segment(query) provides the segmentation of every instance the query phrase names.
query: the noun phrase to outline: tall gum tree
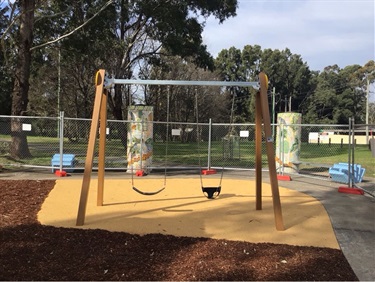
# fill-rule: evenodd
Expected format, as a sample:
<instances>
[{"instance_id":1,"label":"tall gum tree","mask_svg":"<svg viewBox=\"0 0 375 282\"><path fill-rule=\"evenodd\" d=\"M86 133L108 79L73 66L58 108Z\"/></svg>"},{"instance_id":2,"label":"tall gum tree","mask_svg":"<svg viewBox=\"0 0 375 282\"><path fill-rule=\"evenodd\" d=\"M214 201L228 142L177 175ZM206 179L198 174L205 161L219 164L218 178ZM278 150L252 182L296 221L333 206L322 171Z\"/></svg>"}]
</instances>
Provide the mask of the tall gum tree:
<instances>
[{"instance_id":1,"label":"tall gum tree","mask_svg":"<svg viewBox=\"0 0 375 282\"><path fill-rule=\"evenodd\" d=\"M13 90L12 93L12 105L11 112L12 116L22 116L26 115L28 103L29 80L31 61L31 49L33 42L33 32L34 18L35 0L23 0L19 2L19 8L20 12L19 17L20 24L19 26L17 59L16 64ZM28 147L26 135L22 130L22 118L14 117L11 122L11 136L12 140L10 148L10 153L13 158L25 158L32 157Z\"/></svg>"},{"instance_id":2,"label":"tall gum tree","mask_svg":"<svg viewBox=\"0 0 375 282\"><path fill-rule=\"evenodd\" d=\"M200 17L205 18L212 15L222 23L227 17L235 16L237 5L237 0L203 1L198 0L188 1L128 1L116 1L116 34L117 39L112 46L113 54L112 65L106 67L114 77L121 78L132 78L136 67L140 62L155 63L163 56L176 55L183 58L190 57L197 66L213 69L213 60L203 43L201 34L203 30L204 23L199 21ZM128 89L121 85L115 85L113 98L108 101L114 117L119 120L123 119L124 111L130 103ZM126 145L126 134L120 135L123 144ZM119 128L119 132L126 133L126 130Z\"/></svg>"},{"instance_id":3,"label":"tall gum tree","mask_svg":"<svg viewBox=\"0 0 375 282\"><path fill-rule=\"evenodd\" d=\"M237 0L220 0L214 1L188 0L184 1L128 0L101 0L95 1L83 0L79 1L67 0L47 0L43 1L31 0L20 0L14 2L19 13L19 25L16 51L17 61L15 73L16 77L12 93L12 115L23 116L27 113L30 67L32 61L31 52L57 42L62 39L67 40L72 36L78 36L72 43L79 45L87 43L86 34L92 40L98 40L92 32L99 31L103 34L108 34L108 40L102 42L103 50L110 51L111 55L97 63L97 67L102 67L108 70L109 74L118 78L130 78L134 76L134 70L140 61L150 62L159 59L161 46L173 55L178 55L182 57L193 56L197 65L209 67L213 67L212 58L203 42L201 34L204 26L204 19L212 15L221 22L228 18L236 15ZM49 17L54 23L59 16L64 17L60 35L56 39L56 31L42 30L44 41L33 42L33 37L41 38L33 29L35 25L34 15L36 3L42 7L37 12L43 16L43 9L48 10L63 7L61 11L57 10ZM12 125L12 138L11 153L13 157L20 158L30 157L26 136L22 131L20 119L14 119ZM127 97L125 88L117 85L109 103L113 116L117 119L123 119L123 113L130 101ZM73 26L70 16L76 13L83 13L82 21ZM100 21L108 21L110 27L101 25ZM121 140L126 146L126 134ZM65 7L74 7L69 10ZM81 35L82 41L78 41ZM103 11L107 14L102 16ZM65 9L69 13L64 13Z\"/></svg>"}]
</instances>

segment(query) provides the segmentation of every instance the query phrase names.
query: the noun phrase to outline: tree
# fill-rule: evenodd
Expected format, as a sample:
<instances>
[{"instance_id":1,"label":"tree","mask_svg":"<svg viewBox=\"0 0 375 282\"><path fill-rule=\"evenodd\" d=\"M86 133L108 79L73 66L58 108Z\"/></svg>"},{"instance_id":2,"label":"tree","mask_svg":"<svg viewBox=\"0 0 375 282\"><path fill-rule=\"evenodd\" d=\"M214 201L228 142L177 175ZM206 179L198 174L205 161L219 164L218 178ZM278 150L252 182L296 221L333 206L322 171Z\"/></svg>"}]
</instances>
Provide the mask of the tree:
<instances>
[{"instance_id":1,"label":"tree","mask_svg":"<svg viewBox=\"0 0 375 282\"><path fill-rule=\"evenodd\" d=\"M361 114L365 108L365 92L360 86L360 78L357 72L361 67L360 65L352 65L340 70L339 75L341 78L341 86L346 88L342 91L338 91L338 101L337 105L334 109L334 120L338 123L347 123L349 117L353 117L356 123L363 122L364 120L364 115Z\"/></svg>"},{"instance_id":2,"label":"tree","mask_svg":"<svg viewBox=\"0 0 375 282\"><path fill-rule=\"evenodd\" d=\"M264 71L269 76L269 90L275 87L277 92L281 94L284 99L278 102L279 107L278 112L282 111L282 105L284 100L285 109L289 103L289 110L303 111L303 101L306 95L310 91L312 86L310 82L312 75L306 63L303 62L300 55L292 54L288 48L282 51L269 49L262 50L259 45L248 45L241 51L233 47L228 50L222 50L216 59L216 67L223 80L252 81L256 81L260 71ZM255 102L253 90L242 88L235 88L236 98L236 103L235 107L236 121L254 121L254 116Z\"/></svg>"},{"instance_id":3,"label":"tree","mask_svg":"<svg viewBox=\"0 0 375 282\"><path fill-rule=\"evenodd\" d=\"M167 98L168 93L170 97L170 118L174 121L187 123L186 122L196 123L196 95L198 100L198 121L206 121L210 118L217 122L229 121L229 119L224 119L229 116L226 110L227 96L223 93L219 87L203 86L172 86L168 87L154 86L147 91L148 94L145 99L149 105L155 105L155 119L160 120L166 120ZM164 58L159 66L154 66L151 70L150 79L180 80L195 81L214 81L219 79L214 73L197 67L193 62L188 59L182 60L178 57L174 56Z\"/></svg>"},{"instance_id":4,"label":"tree","mask_svg":"<svg viewBox=\"0 0 375 282\"><path fill-rule=\"evenodd\" d=\"M23 0L18 3L20 12L19 17L20 24L19 27L19 31L17 35L17 47L18 49L16 62L14 82L12 94L12 105L11 114L14 116L22 116L26 115L28 100L29 81L31 62L31 49L33 42L33 30L34 18L35 0ZM22 119L18 118L13 118L11 122L11 134L12 140L10 148L10 153L12 157L21 158L31 157L27 142L26 136L22 130Z\"/></svg>"},{"instance_id":5,"label":"tree","mask_svg":"<svg viewBox=\"0 0 375 282\"><path fill-rule=\"evenodd\" d=\"M56 1L52 0L40 1L40 6L35 7L35 0L31 1L21 0L9 5L16 7L19 17L12 21L12 26L19 27L19 36L15 42L19 48L14 49L17 53L17 68L16 74L20 75L14 85L12 103L12 114L26 114L28 102L29 77L30 73L31 51L35 52L35 58L45 58L53 44L63 40L61 44L61 55L68 59L71 55L70 65L66 67L66 82L75 85L79 85L78 93L83 93L82 97L77 97L76 107L78 110L80 100L86 103L89 99L86 93L92 93L88 85L92 86L93 68L103 67L113 76L117 78L130 78L134 76L134 71L139 63L146 62L152 62L159 59L161 47L173 55L180 55L184 57L192 56L194 61L198 65L212 68L212 58L202 42L201 34L205 23L199 21L212 15L222 22L227 18L235 15L238 0L220 1L204 1L196 0L190 1L120 0L76 1L68 0ZM127 89L120 85L116 85L113 98L108 100L113 116L118 119L123 119L123 111L130 102L126 93ZM26 137L20 130L20 123L14 123L12 144L12 156L21 158L29 156ZM33 35L35 10L39 18L35 25L36 29ZM123 144L126 145L126 135L122 135ZM65 84L61 86L65 89L74 89ZM56 65L56 58L50 65ZM90 106L85 104L83 110ZM73 63L76 67L72 68Z\"/></svg>"},{"instance_id":6,"label":"tree","mask_svg":"<svg viewBox=\"0 0 375 282\"><path fill-rule=\"evenodd\" d=\"M358 87L363 91L367 93L368 89L366 88L370 85L373 85L375 81L375 61L373 60L369 60L364 66L360 68L356 71L355 75L357 79ZM369 107L368 110L368 121L370 124L374 124L375 113L373 110L373 102L372 104L370 100L369 101L365 101L367 102ZM365 123L367 123L366 116L366 109L365 111L361 113L361 120ZM371 98L370 97L366 97L366 100ZM370 95L370 91L368 94Z\"/></svg>"},{"instance_id":7,"label":"tree","mask_svg":"<svg viewBox=\"0 0 375 282\"><path fill-rule=\"evenodd\" d=\"M7 115L11 113L11 99L12 83L12 79L9 74L6 62L6 55L4 51L4 46L2 43L0 46L1 53L0 51L0 78L1 76L0 85L0 115ZM7 27L6 23L7 23L8 19L7 12L9 11L8 7L0 7L0 32L1 38L4 33Z\"/></svg>"},{"instance_id":8,"label":"tree","mask_svg":"<svg viewBox=\"0 0 375 282\"><path fill-rule=\"evenodd\" d=\"M72 35L64 43L65 48L70 47L69 53L72 63L76 64L85 60L83 54L93 54L86 57L96 62L96 68L105 68L110 75L117 78L132 78L137 76L137 69L144 64L155 63L164 55L179 55L184 58L190 56L197 65L212 68L212 59L202 42L201 33L203 29L204 22L199 22L199 16L207 17L213 15L218 18L220 22L224 21L227 17L234 16L237 4L237 0L212 2L192 1L156 1L146 0L132 1L118 0L112 2L103 12L106 16L100 16L93 20L89 24ZM122 85L116 85L109 101L112 116L116 119L123 120L127 106L132 102L130 88ZM68 16L67 24L77 25L90 16L93 10L97 10L109 1L94 1L83 0L79 2L75 2ZM122 143L126 146L126 130L119 128ZM91 75L87 82L92 80L92 72L86 71L85 75L77 73L76 78ZM73 1L62 1L67 4L58 6L61 12L66 9L66 5ZM82 92L83 88L76 91L83 94L82 101L88 101L87 95ZM120 127L125 125L119 123ZM83 64L87 66L88 62Z\"/></svg>"},{"instance_id":9,"label":"tree","mask_svg":"<svg viewBox=\"0 0 375 282\"><path fill-rule=\"evenodd\" d=\"M347 124L350 117L355 118L355 123L360 123L365 121L365 113L366 89L367 77L370 77L370 81L374 81L374 74L373 61L369 61L365 66L355 65L346 66L343 70L336 65L326 67L322 73L317 76L317 84L315 92L309 96L306 114L304 118L305 122L316 123L339 124Z\"/></svg>"},{"instance_id":10,"label":"tree","mask_svg":"<svg viewBox=\"0 0 375 282\"><path fill-rule=\"evenodd\" d=\"M292 54L290 50L287 48L281 51L268 49L264 50L261 60L261 66L263 71L268 74L270 81L269 87L271 90L274 86L276 90L281 96L281 100L278 105L279 105L278 112L282 112L285 108L289 111L303 112L302 103L301 103L311 88L310 85L311 73L306 63L302 61L301 55L296 54Z\"/></svg>"},{"instance_id":11,"label":"tree","mask_svg":"<svg viewBox=\"0 0 375 282\"><path fill-rule=\"evenodd\" d=\"M225 49L220 52L215 60L215 64L216 70L222 80L229 81L245 81L254 80L255 72L252 63L257 60L255 55L252 59L250 51L250 46L244 49L246 53L244 54L239 50L232 46L229 50ZM252 111L249 106L251 98L250 91L248 88L240 87L231 87L227 89L230 94L230 99L234 102L233 107L233 120L230 122L243 122L251 120L254 116ZM228 110L232 112L232 103L228 103ZM257 47L254 48L256 51Z\"/></svg>"},{"instance_id":12,"label":"tree","mask_svg":"<svg viewBox=\"0 0 375 282\"><path fill-rule=\"evenodd\" d=\"M111 28L112 21L107 19L113 19L114 8L106 2L80 1L59 1L45 0L45 7L37 10L37 17L34 28L36 36L33 51L33 70L31 78L30 99L37 101L39 105L52 103L48 110L56 116L62 109L68 117L89 118L92 112L94 89L93 76L98 69L105 67L102 63L108 61L112 53L106 45L111 46L110 36L101 30ZM33 112L37 114L38 108L32 107Z\"/></svg>"},{"instance_id":13,"label":"tree","mask_svg":"<svg viewBox=\"0 0 375 282\"><path fill-rule=\"evenodd\" d=\"M237 0L225 1L118 1L116 7L118 11L115 24L117 28L116 32L117 40L114 44L113 49L114 55L113 64L106 68L117 78L131 78L134 74L133 72L136 65L142 62L156 63L164 55L177 55L183 58L191 57L192 61L198 66L202 67L213 68L212 58L202 41L201 32L202 32L204 23L199 22L198 16L208 17L210 15L214 15L221 22L227 18L235 15L236 8L237 4ZM109 103L113 114L116 119L123 119L123 108L129 104L129 100L126 101L127 93L127 89L119 85L115 87L114 99Z\"/></svg>"},{"instance_id":14,"label":"tree","mask_svg":"<svg viewBox=\"0 0 375 282\"><path fill-rule=\"evenodd\" d=\"M141 63L148 63L155 64L165 55L177 55L183 58L191 57L195 64L202 67L213 68L212 58L202 41L201 35L204 23L199 22L198 16L207 17L212 14L222 22L227 18L235 15L237 0L229 1L118 1L116 7L117 14L115 23L117 40L113 43L113 63L105 68L116 78L131 78L134 74L135 67ZM109 103L113 116L119 120L123 119L123 112L130 103L129 88L116 84L113 99L110 99ZM126 145L126 130L120 128L122 144Z\"/></svg>"},{"instance_id":15,"label":"tree","mask_svg":"<svg viewBox=\"0 0 375 282\"><path fill-rule=\"evenodd\" d=\"M245 79L248 81L253 80L257 77L260 71L260 68L262 52L261 46L257 45L251 46L253 45L247 45L243 48L241 56L242 58L242 63L244 70Z\"/></svg>"},{"instance_id":16,"label":"tree","mask_svg":"<svg viewBox=\"0 0 375 282\"><path fill-rule=\"evenodd\" d=\"M375 125L375 102L371 102L373 103L369 103L369 124ZM373 136L375 133L375 132L373 132Z\"/></svg>"},{"instance_id":17,"label":"tree","mask_svg":"<svg viewBox=\"0 0 375 282\"><path fill-rule=\"evenodd\" d=\"M193 127L185 123L197 123L197 117L199 122L208 122L210 118L215 122L229 122L229 113L226 108L229 102L227 93L222 91L221 87L207 86L159 86L149 86L146 92L145 101L150 105L154 105L154 120L167 120L167 114L169 114L169 119L175 122L182 122L179 126L181 130L181 141L185 142L193 138L187 129ZM160 62L158 66L152 66L148 79L184 80L191 81L213 81L218 80L218 76L213 72L199 68L188 58L181 60L181 58L176 56L164 57ZM169 109L168 111L167 98L169 95Z\"/></svg>"}]
</instances>

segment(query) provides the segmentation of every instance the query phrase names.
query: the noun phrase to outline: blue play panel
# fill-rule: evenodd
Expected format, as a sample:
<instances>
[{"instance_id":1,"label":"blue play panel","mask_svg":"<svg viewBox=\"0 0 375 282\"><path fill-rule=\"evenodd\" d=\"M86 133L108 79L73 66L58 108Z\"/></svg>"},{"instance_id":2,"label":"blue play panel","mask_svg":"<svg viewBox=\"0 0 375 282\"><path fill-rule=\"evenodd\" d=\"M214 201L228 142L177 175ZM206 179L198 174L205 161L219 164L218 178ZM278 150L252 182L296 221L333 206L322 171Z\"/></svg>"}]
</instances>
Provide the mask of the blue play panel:
<instances>
[{"instance_id":1,"label":"blue play panel","mask_svg":"<svg viewBox=\"0 0 375 282\"><path fill-rule=\"evenodd\" d=\"M67 172L72 172L74 171L74 167L76 163L75 156L74 154L63 154L62 162L63 170ZM52 171L53 172L54 172L60 168L60 154L54 154L51 161Z\"/></svg>"},{"instance_id":2,"label":"blue play panel","mask_svg":"<svg viewBox=\"0 0 375 282\"><path fill-rule=\"evenodd\" d=\"M349 181L349 170L348 163L336 163L330 168L329 169L329 173L332 180L336 182L343 183L348 183ZM350 168L350 175L353 181L353 183L361 183L365 172L365 168L362 168L361 165L357 164L352 164Z\"/></svg>"}]
</instances>

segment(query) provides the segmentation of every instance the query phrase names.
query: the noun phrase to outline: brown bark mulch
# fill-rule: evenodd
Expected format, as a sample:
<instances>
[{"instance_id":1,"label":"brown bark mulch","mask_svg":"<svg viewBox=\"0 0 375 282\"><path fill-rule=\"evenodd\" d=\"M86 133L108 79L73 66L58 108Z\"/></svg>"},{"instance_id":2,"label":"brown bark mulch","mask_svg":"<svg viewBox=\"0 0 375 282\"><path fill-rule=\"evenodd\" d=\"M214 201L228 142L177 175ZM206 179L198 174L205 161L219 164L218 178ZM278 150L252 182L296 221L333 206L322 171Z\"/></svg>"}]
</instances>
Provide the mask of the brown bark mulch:
<instances>
[{"instance_id":1,"label":"brown bark mulch","mask_svg":"<svg viewBox=\"0 0 375 282\"><path fill-rule=\"evenodd\" d=\"M313 280L334 280L349 281L358 280L352 269L341 251L336 249L285 245L268 243L253 243L202 238L179 237L157 234L152 234L143 236L119 232L111 232L103 230L85 230L69 228L59 228L41 225L37 220L37 214L43 202L56 183L52 180L0 180L0 280L115 280L191 280L229 280L233 281L244 280L286 280L290 281Z\"/></svg>"}]
</instances>

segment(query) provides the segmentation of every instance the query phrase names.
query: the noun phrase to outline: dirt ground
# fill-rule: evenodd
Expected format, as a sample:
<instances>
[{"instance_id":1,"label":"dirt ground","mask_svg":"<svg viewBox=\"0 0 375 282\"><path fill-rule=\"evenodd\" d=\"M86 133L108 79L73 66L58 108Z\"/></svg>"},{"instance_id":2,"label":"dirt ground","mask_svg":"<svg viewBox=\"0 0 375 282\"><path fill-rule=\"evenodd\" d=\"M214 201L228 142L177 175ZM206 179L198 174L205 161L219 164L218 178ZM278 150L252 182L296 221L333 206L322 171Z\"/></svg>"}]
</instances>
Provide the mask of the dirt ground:
<instances>
[{"instance_id":1,"label":"dirt ground","mask_svg":"<svg viewBox=\"0 0 375 282\"><path fill-rule=\"evenodd\" d=\"M37 220L37 214L46 198L55 185L55 180L0 180L0 268L0 280L73 280L173 280L177 281L216 280L226 281L275 280L299 281L303 280L348 281L358 280L342 252L337 249L266 243L253 243L218 239L183 237L157 234L139 235L95 229L60 228L41 225Z\"/></svg>"}]
</instances>

